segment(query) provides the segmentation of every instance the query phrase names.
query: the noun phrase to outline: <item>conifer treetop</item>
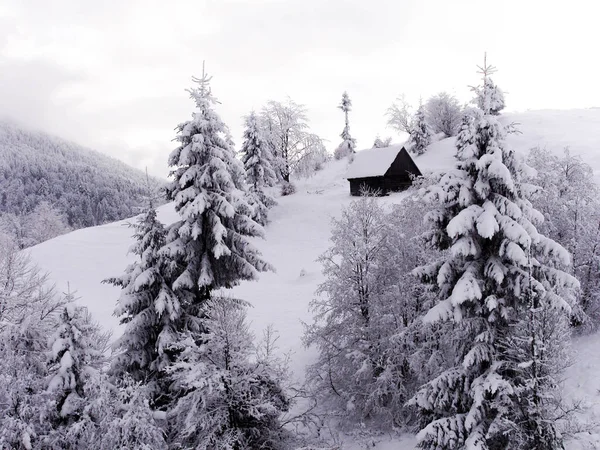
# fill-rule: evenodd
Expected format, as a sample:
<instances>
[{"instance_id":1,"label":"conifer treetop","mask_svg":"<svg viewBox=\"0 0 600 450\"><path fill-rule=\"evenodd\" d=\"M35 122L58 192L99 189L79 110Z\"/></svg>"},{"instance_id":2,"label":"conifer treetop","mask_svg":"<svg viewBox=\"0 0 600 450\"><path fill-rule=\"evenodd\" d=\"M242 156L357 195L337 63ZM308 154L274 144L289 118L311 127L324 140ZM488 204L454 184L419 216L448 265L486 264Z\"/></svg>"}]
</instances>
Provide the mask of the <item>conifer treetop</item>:
<instances>
[{"instance_id":1,"label":"conifer treetop","mask_svg":"<svg viewBox=\"0 0 600 450\"><path fill-rule=\"evenodd\" d=\"M213 289L233 287L243 279L255 279L258 272L272 268L260 256L256 248L248 241L248 237L263 236L263 228L251 218L253 212L247 202L247 189L242 162L236 157L228 128L213 108L215 101L210 88L210 77L203 73L203 78L193 78L199 86L190 90L191 97L197 105L191 120L178 125L176 140L181 144L170 154L169 163L173 168L172 175L174 180L167 188L167 198L175 202L175 208L182 219L170 228L164 252L183 269L172 285L174 290L189 290L200 289L205 297Z\"/></svg>"}]
</instances>

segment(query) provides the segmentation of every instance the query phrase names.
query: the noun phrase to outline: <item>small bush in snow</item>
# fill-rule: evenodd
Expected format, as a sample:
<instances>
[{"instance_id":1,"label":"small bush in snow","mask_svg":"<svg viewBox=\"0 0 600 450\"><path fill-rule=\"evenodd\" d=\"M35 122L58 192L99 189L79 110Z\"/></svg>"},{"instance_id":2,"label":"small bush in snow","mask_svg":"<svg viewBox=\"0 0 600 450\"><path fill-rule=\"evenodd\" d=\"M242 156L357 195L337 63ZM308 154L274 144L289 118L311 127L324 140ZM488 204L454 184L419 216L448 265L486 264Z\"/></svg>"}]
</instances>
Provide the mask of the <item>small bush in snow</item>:
<instances>
[{"instance_id":1,"label":"small bush in snow","mask_svg":"<svg viewBox=\"0 0 600 450\"><path fill-rule=\"evenodd\" d=\"M458 132L461 119L462 109L457 99L446 92L442 92L432 97L426 102L425 107L427 121L433 132L434 133L443 133L448 137L455 136Z\"/></svg>"},{"instance_id":2,"label":"small bush in snow","mask_svg":"<svg viewBox=\"0 0 600 450\"><path fill-rule=\"evenodd\" d=\"M373 148L382 148L387 147L391 145L392 139L393 138L389 137L382 139L378 136L377 136L373 144Z\"/></svg>"},{"instance_id":3,"label":"small bush in snow","mask_svg":"<svg viewBox=\"0 0 600 450\"><path fill-rule=\"evenodd\" d=\"M294 184L290 182L285 182L284 180L281 185L281 191L280 191L282 196L286 196L294 194L296 192L296 188Z\"/></svg>"}]
</instances>

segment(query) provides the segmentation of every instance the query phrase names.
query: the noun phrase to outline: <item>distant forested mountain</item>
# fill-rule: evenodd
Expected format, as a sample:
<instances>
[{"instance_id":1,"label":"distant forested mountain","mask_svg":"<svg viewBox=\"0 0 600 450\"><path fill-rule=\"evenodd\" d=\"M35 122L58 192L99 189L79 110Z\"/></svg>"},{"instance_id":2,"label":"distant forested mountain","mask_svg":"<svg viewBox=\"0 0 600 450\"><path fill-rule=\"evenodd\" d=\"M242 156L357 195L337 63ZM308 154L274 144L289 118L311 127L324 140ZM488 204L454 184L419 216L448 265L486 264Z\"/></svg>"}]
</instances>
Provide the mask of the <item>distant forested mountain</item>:
<instances>
[{"instance_id":1,"label":"distant forested mountain","mask_svg":"<svg viewBox=\"0 0 600 450\"><path fill-rule=\"evenodd\" d=\"M62 214L67 225L73 229L97 225L133 216L139 212L139 208L149 189L156 191L164 182L151 177L148 185L145 174L115 159L45 133L27 130L10 122L0 121L0 216L12 215L22 217L32 214L41 203L48 204Z\"/></svg>"}]
</instances>

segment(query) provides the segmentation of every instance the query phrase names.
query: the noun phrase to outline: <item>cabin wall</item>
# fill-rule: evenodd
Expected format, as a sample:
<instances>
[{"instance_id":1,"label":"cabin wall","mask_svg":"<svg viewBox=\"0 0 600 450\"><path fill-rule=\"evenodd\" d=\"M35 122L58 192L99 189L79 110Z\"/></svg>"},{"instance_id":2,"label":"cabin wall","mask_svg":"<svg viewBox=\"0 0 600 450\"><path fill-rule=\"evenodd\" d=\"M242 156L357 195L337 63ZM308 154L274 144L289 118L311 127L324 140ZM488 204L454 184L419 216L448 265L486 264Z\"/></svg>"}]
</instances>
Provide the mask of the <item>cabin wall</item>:
<instances>
[{"instance_id":1,"label":"cabin wall","mask_svg":"<svg viewBox=\"0 0 600 450\"><path fill-rule=\"evenodd\" d=\"M349 180L350 184L350 192L352 196L360 196L363 186L373 191L379 191L381 196L387 194L387 191L385 187L385 181L383 177L369 177L365 178L358 178Z\"/></svg>"},{"instance_id":2,"label":"cabin wall","mask_svg":"<svg viewBox=\"0 0 600 450\"><path fill-rule=\"evenodd\" d=\"M395 192L402 191L407 189L411 186L412 182L410 178L406 181L405 177L385 176L383 180L384 182L384 190L387 192Z\"/></svg>"}]
</instances>

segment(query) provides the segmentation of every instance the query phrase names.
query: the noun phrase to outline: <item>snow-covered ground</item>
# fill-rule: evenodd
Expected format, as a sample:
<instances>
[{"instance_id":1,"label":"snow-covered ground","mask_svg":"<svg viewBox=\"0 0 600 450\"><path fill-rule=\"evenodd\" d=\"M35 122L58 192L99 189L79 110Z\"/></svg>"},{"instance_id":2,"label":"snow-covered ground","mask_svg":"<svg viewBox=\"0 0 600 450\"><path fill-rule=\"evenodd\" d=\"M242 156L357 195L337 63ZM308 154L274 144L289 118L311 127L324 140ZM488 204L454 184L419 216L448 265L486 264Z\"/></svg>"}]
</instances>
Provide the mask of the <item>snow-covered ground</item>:
<instances>
[{"instance_id":1,"label":"snow-covered ground","mask_svg":"<svg viewBox=\"0 0 600 450\"><path fill-rule=\"evenodd\" d=\"M329 223L351 200L348 183L344 178L347 168L347 161L334 161L311 178L297 182L298 192L291 196L278 198L279 205L271 211L272 222L266 227L266 240L256 242L266 259L276 267L276 273L264 273L258 282L244 282L231 293L248 301L254 306L248 311L253 330L259 336L268 324L273 324L280 334L279 346L282 352L292 351L291 366L295 377L302 379L305 366L312 361L313 354L302 346L303 321L309 321L311 316L308 306L316 288L323 278L316 258L329 247ZM111 315L120 291L111 285L101 284L102 279L121 274L131 258L126 253L132 242L128 220L97 227L79 230L43 243L29 250L34 261L48 273L59 289L75 291L81 304L85 305L102 325L118 335L119 329L117 319ZM559 152L567 145L573 154L580 154L594 169L600 182L600 109L562 111L537 111L507 115L505 121L518 122L522 134L511 135L509 141L520 153L538 145ZM575 362L566 375L565 392L570 399L582 398L589 408L581 420L590 420L600 414L600 334L574 340ZM447 139L433 144L427 153L414 159L422 170L443 170L453 165L453 139ZM414 438L408 437L403 440L384 438L372 449L414 449ZM159 219L168 225L178 217L171 204L159 208ZM589 444L571 444L568 449L600 448L600 435L591 435L585 439ZM402 194L395 194L380 200L387 203L398 201ZM348 443L343 448L357 448Z\"/></svg>"}]
</instances>

